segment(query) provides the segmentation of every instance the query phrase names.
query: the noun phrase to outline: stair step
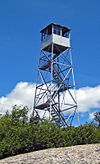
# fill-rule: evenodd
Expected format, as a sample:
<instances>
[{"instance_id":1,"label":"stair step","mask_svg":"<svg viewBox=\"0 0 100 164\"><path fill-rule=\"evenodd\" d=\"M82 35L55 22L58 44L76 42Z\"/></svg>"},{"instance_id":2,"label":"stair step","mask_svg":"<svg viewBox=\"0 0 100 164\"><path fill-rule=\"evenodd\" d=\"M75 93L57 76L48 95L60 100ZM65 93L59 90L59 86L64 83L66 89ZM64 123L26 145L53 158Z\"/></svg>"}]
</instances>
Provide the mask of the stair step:
<instances>
[{"instance_id":1,"label":"stair step","mask_svg":"<svg viewBox=\"0 0 100 164\"><path fill-rule=\"evenodd\" d=\"M50 114L54 117L56 117L58 115L56 114Z\"/></svg>"},{"instance_id":2,"label":"stair step","mask_svg":"<svg viewBox=\"0 0 100 164\"><path fill-rule=\"evenodd\" d=\"M54 118L58 118L58 116L56 114L55 116L51 116Z\"/></svg>"},{"instance_id":3,"label":"stair step","mask_svg":"<svg viewBox=\"0 0 100 164\"><path fill-rule=\"evenodd\" d=\"M58 118L54 118L54 120L58 122L60 120Z\"/></svg>"},{"instance_id":4,"label":"stair step","mask_svg":"<svg viewBox=\"0 0 100 164\"><path fill-rule=\"evenodd\" d=\"M51 115L55 115L55 113L51 113Z\"/></svg>"},{"instance_id":5,"label":"stair step","mask_svg":"<svg viewBox=\"0 0 100 164\"><path fill-rule=\"evenodd\" d=\"M59 80L60 79L56 77L56 78L53 79Z\"/></svg>"}]
</instances>

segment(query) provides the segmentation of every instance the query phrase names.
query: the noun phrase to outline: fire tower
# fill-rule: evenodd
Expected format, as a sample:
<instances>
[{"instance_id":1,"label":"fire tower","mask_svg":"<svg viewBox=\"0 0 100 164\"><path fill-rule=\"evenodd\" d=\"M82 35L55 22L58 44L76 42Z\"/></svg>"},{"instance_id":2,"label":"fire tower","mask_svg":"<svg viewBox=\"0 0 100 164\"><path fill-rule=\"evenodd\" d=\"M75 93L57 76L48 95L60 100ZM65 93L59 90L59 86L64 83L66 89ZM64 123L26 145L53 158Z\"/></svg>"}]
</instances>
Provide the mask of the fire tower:
<instances>
[{"instance_id":1,"label":"fire tower","mask_svg":"<svg viewBox=\"0 0 100 164\"><path fill-rule=\"evenodd\" d=\"M33 112L34 116L40 117L44 117L48 119L53 120L54 123L58 123L62 127L66 127L72 125L72 122L76 112L77 106L76 98L75 93L75 86L74 75L73 70L71 53L70 38L70 33L71 29L68 28L57 24L52 23L47 26L47 27L40 31L41 35L41 49L39 63L37 79L36 86L34 101L34 107Z\"/></svg>"}]
</instances>

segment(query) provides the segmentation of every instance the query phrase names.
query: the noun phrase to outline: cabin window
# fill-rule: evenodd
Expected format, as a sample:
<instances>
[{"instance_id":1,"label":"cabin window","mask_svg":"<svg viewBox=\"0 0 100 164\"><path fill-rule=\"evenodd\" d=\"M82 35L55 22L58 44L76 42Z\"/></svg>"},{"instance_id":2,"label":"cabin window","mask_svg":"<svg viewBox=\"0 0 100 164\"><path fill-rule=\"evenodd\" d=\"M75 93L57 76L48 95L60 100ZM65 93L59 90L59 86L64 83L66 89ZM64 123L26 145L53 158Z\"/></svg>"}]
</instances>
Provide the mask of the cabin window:
<instances>
[{"instance_id":1,"label":"cabin window","mask_svg":"<svg viewBox=\"0 0 100 164\"><path fill-rule=\"evenodd\" d=\"M54 26L54 34L61 35L61 28L57 26Z\"/></svg>"},{"instance_id":2,"label":"cabin window","mask_svg":"<svg viewBox=\"0 0 100 164\"><path fill-rule=\"evenodd\" d=\"M41 34L41 40L43 40L47 38L48 36L52 34L52 30L51 29L47 29L42 33Z\"/></svg>"},{"instance_id":3,"label":"cabin window","mask_svg":"<svg viewBox=\"0 0 100 164\"><path fill-rule=\"evenodd\" d=\"M68 38L69 38L69 32L68 31L62 34L64 35L61 36Z\"/></svg>"}]
</instances>

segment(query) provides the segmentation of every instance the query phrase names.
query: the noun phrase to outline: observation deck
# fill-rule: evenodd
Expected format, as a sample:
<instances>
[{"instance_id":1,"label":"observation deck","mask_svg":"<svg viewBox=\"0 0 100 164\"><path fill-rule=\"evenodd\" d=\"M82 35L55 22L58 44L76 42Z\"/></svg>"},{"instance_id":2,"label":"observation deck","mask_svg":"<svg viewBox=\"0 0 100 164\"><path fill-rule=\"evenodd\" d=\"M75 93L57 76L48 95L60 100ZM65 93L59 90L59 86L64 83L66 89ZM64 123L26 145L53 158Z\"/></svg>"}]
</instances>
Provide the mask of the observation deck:
<instances>
[{"instance_id":1,"label":"observation deck","mask_svg":"<svg viewBox=\"0 0 100 164\"><path fill-rule=\"evenodd\" d=\"M52 23L49 25L41 31L40 30L41 34L41 48L44 52L45 51L51 52L52 50L52 46L51 46L53 42L53 53L60 53L64 51L68 48L70 48L70 33L71 29L67 28L68 27L61 26L57 24Z\"/></svg>"}]
</instances>

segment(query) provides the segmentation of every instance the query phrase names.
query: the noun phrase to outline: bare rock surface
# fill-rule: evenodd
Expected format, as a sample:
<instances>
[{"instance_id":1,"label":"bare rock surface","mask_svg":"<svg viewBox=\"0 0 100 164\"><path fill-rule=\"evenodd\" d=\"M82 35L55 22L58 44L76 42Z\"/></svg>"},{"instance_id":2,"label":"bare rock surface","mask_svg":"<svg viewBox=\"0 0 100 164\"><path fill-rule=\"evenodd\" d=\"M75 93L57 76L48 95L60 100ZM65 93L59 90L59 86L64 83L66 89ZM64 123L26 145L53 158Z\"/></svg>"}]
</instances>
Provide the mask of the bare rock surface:
<instances>
[{"instance_id":1,"label":"bare rock surface","mask_svg":"<svg viewBox=\"0 0 100 164\"><path fill-rule=\"evenodd\" d=\"M68 147L58 148L53 148L44 150L36 151L28 153L18 155L10 157L0 160L0 164L100 164L100 144L91 144L87 145L80 145Z\"/></svg>"}]
</instances>

